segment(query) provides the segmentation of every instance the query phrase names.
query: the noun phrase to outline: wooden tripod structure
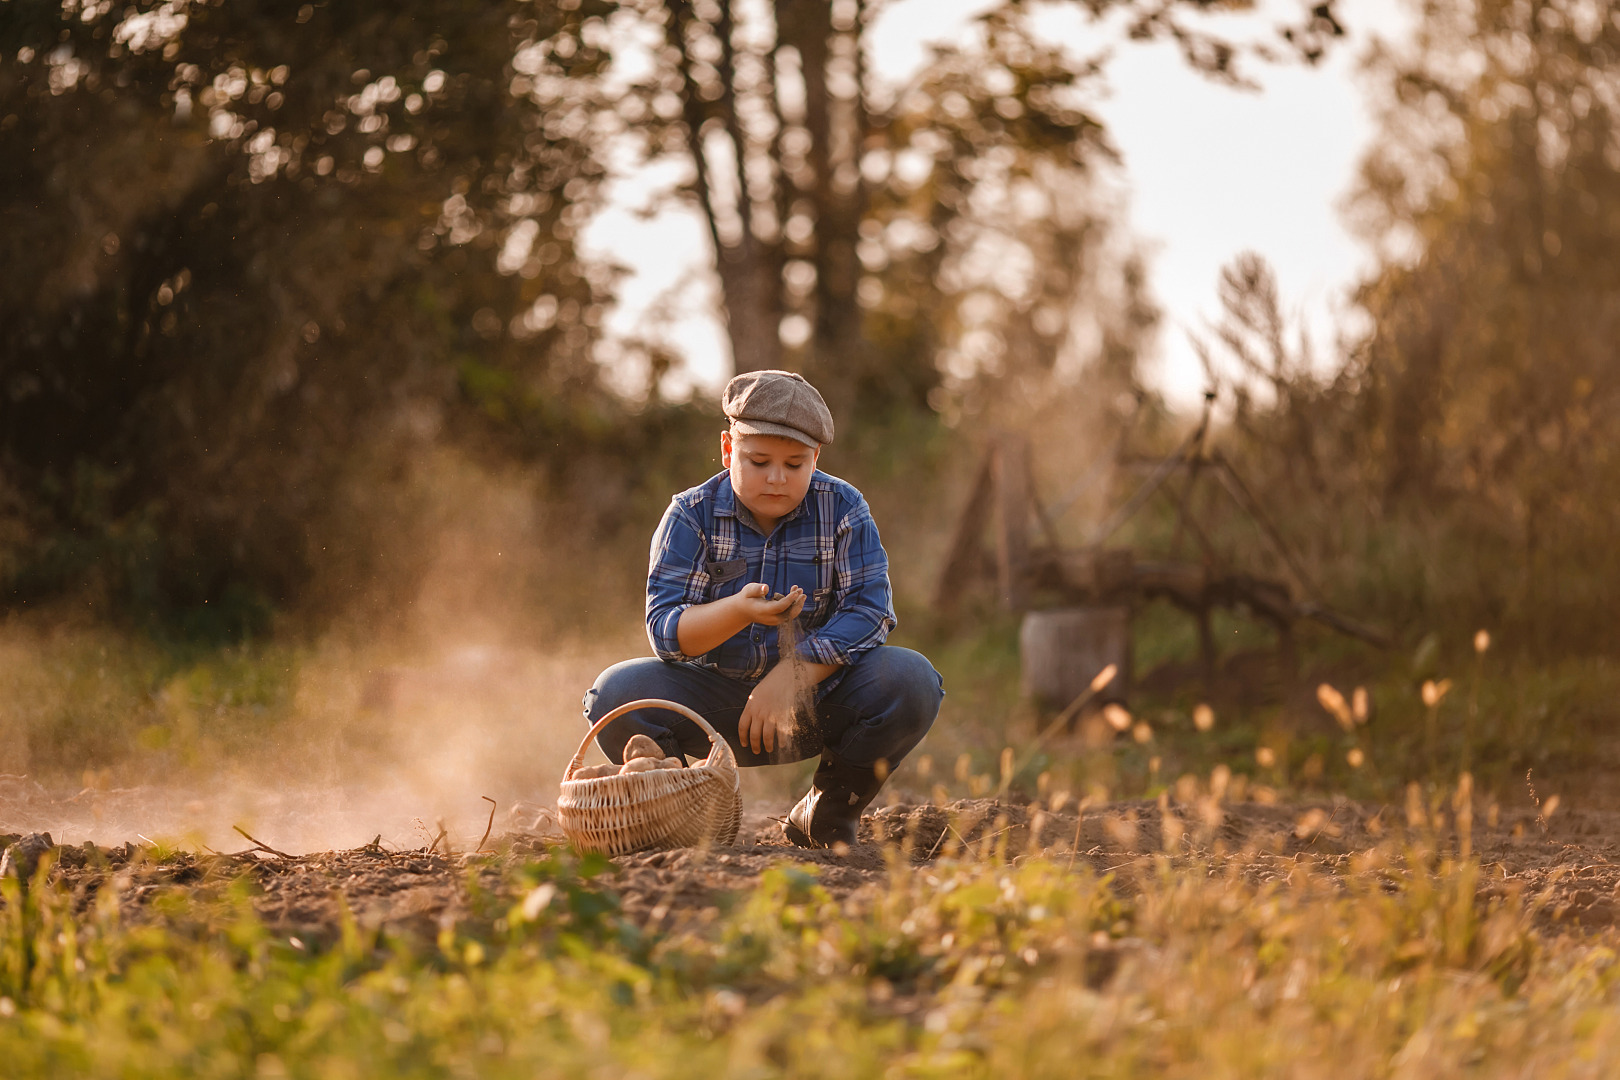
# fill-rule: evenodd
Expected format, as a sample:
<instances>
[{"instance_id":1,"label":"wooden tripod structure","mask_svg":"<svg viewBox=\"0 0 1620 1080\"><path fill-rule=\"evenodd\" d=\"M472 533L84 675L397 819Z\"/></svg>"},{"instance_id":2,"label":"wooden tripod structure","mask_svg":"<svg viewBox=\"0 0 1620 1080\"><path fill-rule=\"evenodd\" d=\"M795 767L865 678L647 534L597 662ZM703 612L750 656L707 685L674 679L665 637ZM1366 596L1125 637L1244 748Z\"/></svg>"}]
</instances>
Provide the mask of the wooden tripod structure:
<instances>
[{"instance_id":1,"label":"wooden tripod structure","mask_svg":"<svg viewBox=\"0 0 1620 1080\"><path fill-rule=\"evenodd\" d=\"M978 471L935 590L935 608L942 612L953 610L965 588L992 578L1002 608L1015 612L1028 611L1037 595L1071 605L1137 605L1143 600L1162 597L1196 618L1205 683L1212 682L1216 657L1210 617L1219 608L1246 610L1275 628L1285 671L1294 670L1293 628L1301 621L1313 621L1381 648L1390 644L1382 632L1326 606L1314 581L1229 460L1208 445L1213 395L1207 393L1201 422L1174 451L1162 458L1143 458L1125 453L1128 426L1112 454L1099 460L1048 509L1035 494L1027 437L1006 432L994 439ZM1227 566L1193 512L1193 492L1208 476L1254 526L1281 573L1277 578L1252 574ZM1147 473L1129 497L1075 547L1065 547L1056 524L1063 514L1111 465ZM1173 503L1176 527L1167 559L1143 559L1130 549L1104 545L1156 496ZM1180 559L1184 537L1191 537L1201 557L1197 562ZM993 527L993 551L984 544L987 523Z\"/></svg>"}]
</instances>

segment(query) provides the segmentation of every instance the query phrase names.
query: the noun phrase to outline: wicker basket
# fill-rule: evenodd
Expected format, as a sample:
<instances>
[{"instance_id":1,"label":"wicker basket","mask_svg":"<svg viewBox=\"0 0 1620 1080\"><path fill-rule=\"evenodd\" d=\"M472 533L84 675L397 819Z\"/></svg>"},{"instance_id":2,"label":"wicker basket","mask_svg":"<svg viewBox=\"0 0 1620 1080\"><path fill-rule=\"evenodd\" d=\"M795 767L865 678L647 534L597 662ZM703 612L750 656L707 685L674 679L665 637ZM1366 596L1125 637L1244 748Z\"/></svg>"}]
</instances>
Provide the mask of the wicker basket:
<instances>
[{"instance_id":1,"label":"wicker basket","mask_svg":"<svg viewBox=\"0 0 1620 1080\"><path fill-rule=\"evenodd\" d=\"M735 756L730 746L701 715L678 703L659 699L641 699L615 708L592 727L564 772L558 800L559 824L567 837L577 848L615 856L636 851L691 846L727 846L735 843L741 820L740 776ZM683 769L659 769L594 778L574 779L593 740L608 723L626 713L645 708L659 708L676 712L700 726L709 736L712 749L705 760Z\"/></svg>"}]
</instances>

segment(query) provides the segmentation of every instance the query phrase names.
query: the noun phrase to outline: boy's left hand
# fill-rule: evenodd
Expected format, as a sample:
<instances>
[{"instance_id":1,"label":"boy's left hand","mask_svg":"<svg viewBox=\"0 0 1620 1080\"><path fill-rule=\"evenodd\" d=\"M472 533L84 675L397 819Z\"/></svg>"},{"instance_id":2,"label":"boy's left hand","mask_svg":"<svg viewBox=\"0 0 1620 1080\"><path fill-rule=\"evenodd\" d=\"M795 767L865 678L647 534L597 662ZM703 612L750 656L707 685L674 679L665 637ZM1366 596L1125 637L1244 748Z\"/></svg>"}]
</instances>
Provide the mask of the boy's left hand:
<instances>
[{"instance_id":1,"label":"boy's left hand","mask_svg":"<svg viewBox=\"0 0 1620 1080\"><path fill-rule=\"evenodd\" d=\"M779 743L785 747L790 743L797 723L795 715L796 688L790 664L778 664L769 671L754 688L739 719L738 733L740 743L756 753L773 753Z\"/></svg>"}]
</instances>

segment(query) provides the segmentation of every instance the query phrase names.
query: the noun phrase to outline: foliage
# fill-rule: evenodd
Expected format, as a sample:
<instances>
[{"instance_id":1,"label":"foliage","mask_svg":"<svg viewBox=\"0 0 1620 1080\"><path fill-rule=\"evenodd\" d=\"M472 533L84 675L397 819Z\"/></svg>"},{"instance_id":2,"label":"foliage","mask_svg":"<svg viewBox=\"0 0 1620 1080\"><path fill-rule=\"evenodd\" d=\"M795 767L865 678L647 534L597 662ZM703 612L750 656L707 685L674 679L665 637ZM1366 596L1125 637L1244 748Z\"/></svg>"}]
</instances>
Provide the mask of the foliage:
<instances>
[{"instance_id":1,"label":"foliage","mask_svg":"<svg viewBox=\"0 0 1620 1080\"><path fill-rule=\"evenodd\" d=\"M1390 93L1385 106L1389 138L1367 164L1360 204L1372 234L1392 251L1387 271L1367 285L1366 304L1380 326L1368 360L1385 415L1386 482L1394 490L1459 485L1497 500L1533 498L1550 509L1602 467L1583 434L1612 410L1609 342L1615 334L1617 280L1608 257L1620 220L1613 76L1620 64L1620 29L1597 8L1577 3L1435 4L1410 51L1385 50L1375 60Z\"/></svg>"},{"instance_id":2,"label":"foliage","mask_svg":"<svg viewBox=\"0 0 1620 1080\"><path fill-rule=\"evenodd\" d=\"M90 4L19 0L0 13L0 256L10 269L0 290L0 454L5 478L1 575L10 605L81 586L88 575L141 609L228 609L216 635L264 630L266 608L294 598L311 574L327 530L346 510L333 489L364 460L400 469L412 448L440 434L515 439L526 452L601 431L618 406L599 388L588 351L607 279L581 265L572 240L601 178L581 91L606 57L591 45L589 11L547 5L420 3L383 11L297 2Z\"/></svg>"},{"instance_id":3,"label":"foliage","mask_svg":"<svg viewBox=\"0 0 1620 1080\"><path fill-rule=\"evenodd\" d=\"M0 725L10 770L52 777L84 778L85 787L105 787L114 770L125 777L181 768L211 769L249 747L261 746L287 729L300 713L295 697L309 651L287 644L257 644L212 648L164 646L146 638L103 631L35 637L13 628L0 655L0 682L9 705Z\"/></svg>"},{"instance_id":4,"label":"foliage","mask_svg":"<svg viewBox=\"0 0 1620 1080\"><path fill-rule=\"evenodd\" d=\"M1601 433L1616 414L1615 341L1620 288L1611 253L1620 234L1620 152L1613 85L1620 68L1620 28L1595 5L1539 1L1424 4L1411 45L1378 47L1369 63L1382 114L1381 136L1366 161L1352 210L1381 257L1357 297L1370 329L1349 335L1343 362L1325 364L1284 325L1270 269L1253 257L1237 261L1223 277L1219 352L1243 371L1252 394L1236 385L1231 442L1272 506L1293 508L1292 526L1339 601L1410 631L1409 646L1431 628L1459 640L1484 625L1510 650L1533 650L1538 658L1611 650L1617 570L1613 549L1615 461Z\"/></svg>"},{"instance_id":5,"label":"foliage","mask_svg":"<svg viewBox=\"0 0 1620 1080\"><path fill-rule=\"evenodd\" d=\"M514 870L513 904L443 931L434 943L375 932L347 920L335 936L277 936L258 923L240 889L210 907L166 897L140 925L121 921L111 883L86 911L39 876L26 891L13 879L0 886L0 1047L12 1076L197 1075L571 1076L588 1071L656 1076L819 1075L1117 1076L1149 1073L1333 1077L1469 1070L1484 1077L1535 1074L1580 1056L1597 1074L1611 1066L1617 998L1611 938L1552 937L1534 928L1541 900L1511 889L1481 890L1478 867L1419 840L1364 853L1349 873L1330 873L1301 862L1290 874L1259 881L1222 867L1143 859L1123 882L1037 858L1013 865L987 860L893 869L887 885L868 895L832 900L808 866L769 870L752 896L708 928L647 937L615 927L610 882L560 852Z\"/></svg>"},{"instance_id":6,"label":"foliage","mask_svg":"<svg viewBox=\"0 0 1620 1080\"><path fill-rule=\"evenodd\" d=\"M1364 289L1363 302L1377 327L1365 351L1364 395L1381 480L1390 498L1459 498L1477 506L1470 525L1486 542L1510 547L1523 568L1496 585L1494 603L1515 608L1545 644L1568 647L1597 629L1590 616L1613 605L1612 501L1592 494L1612 490L1620 477L1599 433L1614 420L1618 397L1612 343L1620 329L1620 283L1610 254L1620 233L1619 149L1613 81L1620 68L1620 30L1597 6L1539 1L1535 3L1441 4L1429 10L1411 53L1387 52L1378 61L1390 88L1384 149L1369 160L1362 203L1376 236L1397 253Z\"/></svg>"},{"instance_id":7,"label":"foliage","mask_svg":"<svg viewBox=\"0 0 1620 1080\"><path fill-rule=\"evenodd\" d=\"M939 53L912 85L892 94L869 77L862 38L878 5L839 3L412 2L383 12L290 0L146 0L127 7L67 0L12 0L0 15L0 255L10 270L0 292L0 594L9 608L71 595L203 640L265 635L276 612L319 605L336 563L362 582L385 560L352 535L409 532L412 470L446 443L541 467L540 490L607 531L661 471L628 468L683 445L708 416L651 400L673 357L658 343L600 340L616 269L575 246L614 171L684 159L709 226L739 364L800 364L823 383L845 423L872 426L903 412L973 405L1005 378L1016 406L1039 399L1060 353L1096 353L1122 387L1153 319L1135 254L1106 223L1110 204L1095 176L1109 154L1085 98L1101 64L1039 43L1024 4L1002 3L983 18L979 43ZM1204 32L1197 17L1226 7L1201 0L1085 4L1088 19L1136 38L1174 37L1198 67L1234 79L1241 50ZM1342 29L1324 3L1286 34L1290 50L1312 59ZM1017 264L1012 276L990 281L978 268L989 253ZM783 319L810 329L783 352Z\"/></svg>"}]
</instances>

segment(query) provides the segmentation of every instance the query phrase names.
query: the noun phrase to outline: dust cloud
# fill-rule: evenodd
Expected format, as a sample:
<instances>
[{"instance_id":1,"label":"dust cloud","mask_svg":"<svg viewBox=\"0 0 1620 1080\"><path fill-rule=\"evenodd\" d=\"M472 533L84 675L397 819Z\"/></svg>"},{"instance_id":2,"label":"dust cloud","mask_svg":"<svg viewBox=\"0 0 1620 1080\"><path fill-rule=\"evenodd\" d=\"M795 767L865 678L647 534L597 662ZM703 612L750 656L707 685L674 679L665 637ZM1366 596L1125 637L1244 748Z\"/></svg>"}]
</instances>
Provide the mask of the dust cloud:
<instances>
[{"instance_id":1,"label":"dust cloud","mask_svg":"<svg viewBox=\"0 0 1620 1080\"><path fill-rule=\"evenodd\" d=\"M496 800L494 832L532 828L555 799L561 773L585 734L580 698L604 666L649 651L639 616L645 540L638 537L621 558L599 549L583 563L581 548L550 517L550 504L536 482L520 473L496 475L441 453L420 463L389 514L371 513L334 541L321 591L345 604L313 637L281 633L268 642L177 659L139 636L62 614L13 616L0 626L0 833L48 831L58 843L153 843L234 851L249 846L233 825L275 848L296 853L382 843L425 847L443 830L457 851L477 844ZM372 568L364 581L352 569L363 563Z\"/></svg>"}]
</instances>

